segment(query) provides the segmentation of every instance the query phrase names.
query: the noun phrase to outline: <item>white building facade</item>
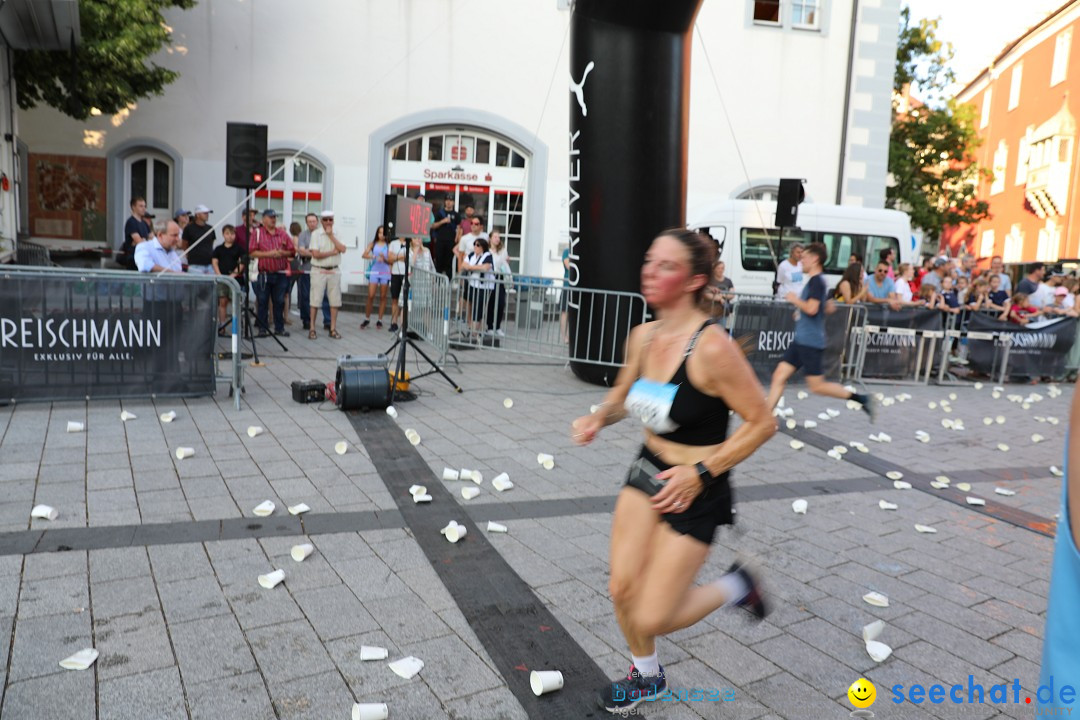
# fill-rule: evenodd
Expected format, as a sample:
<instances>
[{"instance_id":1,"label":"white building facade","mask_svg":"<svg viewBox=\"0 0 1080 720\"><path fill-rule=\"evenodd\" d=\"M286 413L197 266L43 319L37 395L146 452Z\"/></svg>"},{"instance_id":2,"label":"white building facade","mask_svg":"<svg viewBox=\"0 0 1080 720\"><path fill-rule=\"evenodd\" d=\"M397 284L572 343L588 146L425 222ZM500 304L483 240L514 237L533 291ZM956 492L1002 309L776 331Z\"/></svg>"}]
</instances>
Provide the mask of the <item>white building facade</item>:
<instances>
[{"instance_id":1,"label":"white building facade","mask_svg":"<svg viewBox=\"0 0 1080 720\"><path fill-rule=\"evenodd\" d=\"M250 122L268 125L271 182L256 194L255 208L275 207L286 226L309 211L333 208L348 246L362 248L381 221L383 194L393 191L473 205L489 228L504 231L516 272L561 276L559 257L567 240L569 7L565 0L305 0L203 0L190 11L169 11L174 47L155 61L181 74L162 96L140 101L123 113L77 122L47 107L19 113L20 136L28 149L28 234L32 237L76 237L119 245L131 195L143 195L159 218L203 202L214 209L213 222L237 222L245 194L224 185L226 122ZM690 207L730 197L771 197L780 177L805 177L808 200L882 208L884 199L899 0L704 0L694 34L691 84L688 201ZM359 250L345 255L345 282L361 284L363 263ZM77 183L93 196L93 208L80 207L73 193L57 193L56 183Z\"/></svg>"}]
</instances>

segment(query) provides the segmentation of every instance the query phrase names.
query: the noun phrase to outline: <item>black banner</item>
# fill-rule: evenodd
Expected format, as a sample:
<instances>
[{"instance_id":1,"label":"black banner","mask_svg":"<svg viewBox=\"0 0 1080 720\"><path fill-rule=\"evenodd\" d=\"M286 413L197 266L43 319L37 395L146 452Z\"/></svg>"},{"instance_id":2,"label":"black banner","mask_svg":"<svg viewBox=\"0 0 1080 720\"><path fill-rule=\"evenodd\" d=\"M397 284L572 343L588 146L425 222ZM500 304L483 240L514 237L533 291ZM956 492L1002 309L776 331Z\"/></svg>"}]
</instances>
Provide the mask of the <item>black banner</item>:
<instances>
[{"instance_id":1,"label":"black banner","mask_svg":"<svg viewBox=\"0 0 1080 720\"><path fill-rule=\"evenodd\" d=\"M184 277L162 277L133 273L105 278L43 272L13 272L0 283L0 402L34 400L80 400L110 397L195 396L212 394L215 389L214 349L217 311L216 286L213 282Z\"/></svg>"},{"instance_id":2,"label":"black banner","mask_svg":"<svg viewBox=\"0 0 1080 720\"><path fill-rule=\"evenodd\" d=\"M1002 332L1011 334L1012 344L1009 353L1007 372L1008 376L1037 377L1059 377L1065 374L1065 361L1075 341L1077 320L1073 318L1034 321L1025 326L1000 321L984 314L972 313L967 330L977 332ZM968 358L971 369L989 375L994 368L995 349L993 340L976 340L968 338Z\"/></svg>"},{"instance_id":3,"label":"black banner","mask_svg":"<svg viewBox=\"0 0 1080 720\"><path fill-rule=\"evenodd\" d=\"M767 386L777 365L781 360L793 339L795 327L794 306L785 302L778 302L769 298L756 299L738 298L732 311L731 336L740 342L760 382ZM826 346L823 356L823 369L825 377L836 380L840 377L842 360L849 329L850 319L856 308L838 306L835 312L826 316ZM802 377L801 371L792 380Z\"/></svg>"},{"instance_id":4,"label":"black banner","mask_svg":"<svg viewBox=\"0 0 1080 720\"><path fill-rule=\"evenodd\" d=\"M862 375L869 378L906 378L913 379L918 358L919 338L918 333L900 334L881 332L868 332ZM867 325L905 329L915 331L943 331L943 315L941 311L922 308L903 308L895 311L881 304L867 306ZM933 362L933 357L923 357L924 370L927 362ZM940 341L934 347L940 349ZM929 349L929 342L923 346Z\"/></svg>"}]
</instances>

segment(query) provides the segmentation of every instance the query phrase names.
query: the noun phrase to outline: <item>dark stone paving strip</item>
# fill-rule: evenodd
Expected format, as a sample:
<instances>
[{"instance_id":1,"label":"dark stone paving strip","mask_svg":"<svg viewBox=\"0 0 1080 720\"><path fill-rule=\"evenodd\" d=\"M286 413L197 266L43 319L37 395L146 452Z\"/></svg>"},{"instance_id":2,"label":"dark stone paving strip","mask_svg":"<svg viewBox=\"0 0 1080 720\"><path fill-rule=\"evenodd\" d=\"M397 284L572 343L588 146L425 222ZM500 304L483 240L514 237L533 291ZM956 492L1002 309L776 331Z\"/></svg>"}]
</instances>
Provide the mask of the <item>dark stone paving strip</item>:
<instances>
[{"instance_id":1,"label":"dark stone paving strip","mask_svg":"<svg viewBox=\"0 0 1080 720\"><path fill-rule=\"evenodd\" d=\"M221 540L350 532L403 527L403 519L397 510L371 512L352 512L298 516L275 516L268 518L238 518L222 520L190 521L133 525L64 528L0 533L0 556L75 550L87 550L170 544L211 542Z\"/></svg>"},{"instance_id":2,"label":"dark stone paving strip","mask_svg":"<svg viewBox=\"0 0 1080 720\"><path fill-rule=\"evenodd\" d=\"M296 517L246 518L131 525L65 528L0 533L0 556L75 550L86 550L280 536L315 535L406 527L401 511L393 510L308 514ZM550 500L531 500L516 502L476 504L460 510L475 522L560 517L583 514L608 514L613 511L616 495ZM749 502L874 491L883 488L882 476L876 475L859 478L799 481L736 488L738 502ZM1005 481L1038 477L1044 469L1040 467L1022 467L949 472L952 481L983 482L989 480ZM978 511L978 507L965 505L964 497L973 493L931 489L926 475L925 491ZM1053 520L1020 512L1049 525L1049 535L1053 534ZM829 441L819 446L804 435L804 440L824 449L833 447ZM901 469L907 479L925 479ZM886 463L885 472L895 467Z\"/></svg>"},{"instance_id":3,"label":"dark stone paving strip","mask_svg":"<svg viewBox=\"0 0 1080 720\"><path fill-rule=\"evenodd\" d=\"M882 476L881 481L890 483L885 477L886 473L893 470L903 472L904 480L911 483L912 487L968 509L1051 538L1055 537L1056 527L1055 521L1018 508L1004 505L990 497L984 497L987 503L983 506L975 506L967 504L965 497L983 497L974 492L964 493L952 488L940 490L931 487L930 482L937 476L918 473L875 456L852 450L843 456L845 461ZM1000 473L978 471L974 472L948 473L951 480L982 481L990 479L1025 479L1029 475L1040 475L1046 473L1046 468L1013 469ZM780 431L826 452L837 445L847 445L847 442L837 440L815 431L799 427L793 430L784 428Z\"/></svg>"},{"instance_id":4,"label":"dark stone paving strip","mask_svg":"<svg viewBox=\"0 0 1080 720\"><path fill-rule=\"evenodd\" d=\"M608 717L596 706L593 694L610 680L489 542L484 532L471 521L389 416L382 413L348 413L380 476L397 503L406 525L491 658L510 689L530 718L563 718L574 719ZM565 675L565 688L549 695L535 697L529 685L529 671L535 669L558 669ZM452 518L467 526L467 535L456 544L448 543L438 531ZM413 483L425 482L434 502L420 505L414 504L408 490Z\"/></svg>"}]
</instances>

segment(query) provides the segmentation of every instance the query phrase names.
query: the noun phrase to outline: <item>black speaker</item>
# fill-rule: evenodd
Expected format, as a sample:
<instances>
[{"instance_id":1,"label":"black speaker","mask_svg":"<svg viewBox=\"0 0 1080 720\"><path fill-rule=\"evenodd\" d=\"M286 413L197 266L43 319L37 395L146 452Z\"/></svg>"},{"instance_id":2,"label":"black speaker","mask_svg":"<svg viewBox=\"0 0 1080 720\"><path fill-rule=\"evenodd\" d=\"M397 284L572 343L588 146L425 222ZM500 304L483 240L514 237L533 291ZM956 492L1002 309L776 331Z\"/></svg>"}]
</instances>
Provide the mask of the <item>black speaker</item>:
<instances>
[{"instance_id":1,"label":"black speaker","mask_svg":"<svg viewBox=\"0 0 1080 720\"><path fill-rule=\"evenodd\" d=\"M780 179L775 218L775 227L788 228L797 226L798 206L805 198L805 191L803 186L805 179Z\"/></svg>"},{"instance_id":2,"label":"black speaker","mask_svg":"<svg viewBox=\"0 0 1080 720\"><path fill-rule=\"evenodd\" d=\"M339 367L335 378L336 402L340 410L351 410L365 408L387 408L390 385L390 377L386 368L368 367Z\"/></svg>"},{"instance_id":3,"label":"black speaker","mask_svg":"<svg viewBox=\"0 0 1080 720\"><path fill-rule=\"evenodd\" d=\"M228 122L227 127L226 160L226 185L235 188L249 189L257 187L264 181L267 170L267 125Z\"/></svg>"},{"instance_id":4,"label":"black speaker","mask_svg":"<svg viewBox=\"0 0 1080 720\"><path fill-rule=\"evenodd\" d=\"M389 359L386 355L368 356L354 356L347 355L339 357L335 381L336 403L341 410L351 410L365 408L384 408L389 404L390 376L388 370Z\"/></svg>"},{"instance_id":5,"label":"black speaker","mask_svg":"<svg viewBox=\"0 0 1080 720\"><path fill-rule=\"evenodd\" d=\"M390 193L385 195L384 200L384 210L382 223L384 227L384 236L389 240L397 237L396 228L397 206L397 201L400 196L395 193Z\"/></svg>"}]
</instances>

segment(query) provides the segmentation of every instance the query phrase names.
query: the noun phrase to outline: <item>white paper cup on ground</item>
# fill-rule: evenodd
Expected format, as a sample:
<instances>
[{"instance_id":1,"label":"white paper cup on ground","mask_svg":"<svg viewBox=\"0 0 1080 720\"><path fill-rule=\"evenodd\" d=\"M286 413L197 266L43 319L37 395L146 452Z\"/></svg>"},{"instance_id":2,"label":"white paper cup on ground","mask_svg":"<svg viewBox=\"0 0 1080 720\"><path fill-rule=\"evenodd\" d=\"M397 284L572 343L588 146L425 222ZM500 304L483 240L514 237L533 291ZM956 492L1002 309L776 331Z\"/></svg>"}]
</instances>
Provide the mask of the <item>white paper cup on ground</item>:
<instances>
[{"instance_id":1,"label":"white paper cup on ground","mask_svg":"<svg viewBox=\"0 0 1080 720\"><path fill-rule=\"evenodd\" d=\"M53 507L43 504L32 507L31 517L40 519L55 520L58 516L58 511Z\"/></svg>"},{"instance_id":2,"label":"white paper cup on ground","mask_svg":"<svg viewBox=\"0 0 1080 720\"><path fill-rule=\"evenodd\" d=\"M265 500L253 509L252 513L257 516L262 517L270 516L274 511L276 506L271 500Z\"/></svg>"},{"instance_id":3,"label":"white paper cup on ground","mask_svg":"<svg viewBox=\"0 0 1080 720\"><path fill-rule=\"evenodd\" d=\"M125 410L120 413L120 419L124 422L131 420L136 419L136 415Z\"/></svg>"},{"instance_id":4,"label":"white paper cup on ground","mask_svg":"<svg viewBox=\"0 0 1080 720\"><path fill-rule=\"evenodd\" d=\"M459 471L453 469L448 467L444 467L442 474L442 479L447 481L454 480L458 480L460 477Z\"/></svg>"},{"instance_id":5,"label":"white paper cup on ground","mask_svg":"<svg viewBox=\"0 0 1080 720\"><path fill-rule=\"evenodd\" d=\"M314 552L314 546L309 543L304 543L302 544L294 545L291 549L290 554L293 560L300 563Z\"/></svg>"},{"instance_id":6,"label":"white paper cup on ground","mask_svg":"<svg viewBox=\"0 0 1080 720\"><path fill-rule=\"evenodd\" d=\"M806 514L808 506L808 502L804 499L798 499L792 502L792 507L793 511L797 514Z\"/></svg>"},{"instance_id":7,"label":"white paper cup on ground","mask_svg":"<svg viewBox=\"0 0 1080 720\"><path fill-rule=\"evenodd\" d=\"M877 620L864 626L862 630L862 635L864 642L870 642L876 640L876 638L880 636L885 627L885 624L883 620Z\"/></svg>"},{"instance_id":8,"label":"white paper cup on ground","mask_svg":"<svg viewBox=\"0 0 1080 720\"><path fill-rule=\"evenodd\" d=\"M345 441L340 441L335 444L334 449L337 455L343 455L347 453L348 447L348 443Z\"/></svg>"},{"instance_id":9,"label":"white paper cup on ground","mask_svg":"<svg viewBox=\"0 0 1080 720\"><path fill-rule=\"evenodd\" d=\"M159 416L160 421L164 423L171 423L177 416L176 411L170 411L163 413Z\"/></svg>"},{"instance_id":10,"label":"white paper cup on ground","mask_svg":"<svg viewBox=\"0 0 1080 720\"><path fill-rule=\"evenodd\" d=\"M416 675L424 666L423 661L413 656L411 656L389 663L390 669L396 674L405 679L410 679Z\"/></svg>"},{"instance_id":11,"label":"white paper cup on ground","mask_svg":"<svg viewBox=\"0 0 1080 720\"><path fill-rule=\"evenodd\" d=\"M473 470L470 475L470 479L477 485L481 485L483 482L483 476L481 472L477 470Z\"/></svg>"},{"instance_id":12,"label":"white paper cup on ground","mask_svg":"<svg viewBox=\"0 0 1080 720\"><path fill-rule=\"evenodd\" d=\"M311 508L305 503L300 503L293 506L288 507L288 512L292 515L298 515L310 511Z\"/></svg>"},{"instance_id":13,"label":"white paper cup on ground","mask_svg":"<svg viewBox=\"0 0 1080 720\"><path fill-rule=\"evenodd\" d=\"M537 671L533 670L530 675L530 683L533 693L538 696L561 689L564 684L563 674L559 671Z\"/></svg>"},{"instance_id":14,"label":"white paper cup on ground","mask_svg":"<svg viewBox=\"0 0 1080 720\"><path fill-rule=\"evenodd\" d=\"M91 648L81 650L59 662L61 668L69 670L86 670L94 664L99 655L98 650Z\"/></svg>"},{"instance_id":15,"label":"white paper cup on ground","mask_svg":"<svg viewBox=\"0 0 1080 720\"><path fill-rule=\"evenodd\" d=\"M388 650L385 648L377 646L370 646L362 645L360 651L360 659L363 661L374 661L386 659L388 656Z\"/></svg>"},{"instance_id":16,"label":"white paper cup on ground","mask_svg":"<svg viewBox=\"0 0 1080 720\"><path fill-rule=\"evenodd\" d=\"M489 521L487 525L487 531L493 533L507 533L508 529L506 525L501 524L494 521Z\"/></svg>"},{"instance_id":17,"label":"white paper cup on ground","mask_svg":"<svg viewBox=\"0 0 1080 720\"><path fill-rule=\"evenodd\" d=\"M553 463L554 459L553 455L545 453L538 453L537 458L538 464L542 466L549 462Z\"/></svg>"},{"instance_id":18,"label":"white paper cup on ground","mask_svg":"<svg viewBox=\"0 0 1080 720\"><path fill-rule=\"evenodd\" d=\"M383 703L355 703L352 709L351 720L386 720L388 717L388 706Z\"/></svg>"},{"instance_id":19,"label":"white paper cup on ground","mask_svg":"<svg viewBox=\"0 0 1080 720\"><path fill-rule=\"evenodd\" d=\"M270 589L275 587L284 580L285 574L283 570L277 569L270 573L258 576L258 582L263 588Z\"/></svg>"},{"instance_id":20,"label":"white paper cup on ground","mask_svg":"<svg viewBox=\"0 0 1080 720\"><path fill-rule=\"evenodd\" d=\"M427 493L427 489L426 486L415 484L409 487L409 491L410 495L415 496L419 494L421 495Z\"/></svg>"},{"instance_id":21,"label":"white paper cup on ground","mask_svg":"<svg viewBox=\"0 0 1080 720\"><path fill-rule=\"evenodd\" d=\"M419 493L412 496L415 504L428 503L432 502L433 498L430 494L423 493Z\"/></svg>"},{"instance_id":22,"label":"white paper cup on ground","mask_svg":"<svg viewBox=\"0 0 1080 720\"><path fill-rule=\"evenodd\" d=\"M247 435L251 438L257 437L265 432L261 426L249 426L247 429Z\"/></svg>"},{"instance_id":23,"label":"white paper cup on ground","mask_svg":"<svg viewBox=\"0 0 1080 720\"><path fill-rule=\"evenodd\" d=\"M178 447L175 453L176 457L181 460L192 457L194 454L194 448L188 447Z\"/></svg>"},{"instance_id":24,"label":"white paper cup on ground","mask_svg":"<svg viewBox=\"0 0 1080 720\"><path fill-rule=\"evenodd\" d=\"M386 414L393 418L398 418L398 412L394 406L388 406L386 409Z\"/></svg>"},{"instance_id":25,"label":"white paper cup on ground","mask_svg":"<svg viewBox=\"0 0 1080 720\"><path fill-rule=\"evenodd\" d=\"M445 535L448 541L452 543L456 543L467 534L467 527L455 523L454 524L445 528Z\"/></svg>"},{"instance_id":26,"label":"white paper cup on ground","mask_svg":"<svg viewBox=\"0 0 1080 720\"><path fill-rule=\"evenodd\" d=\"M545 459L542 465L545 470L552 470L555 464L553 459Z\"/></svg>"},{"instance_id":27,"label":"white paper cup on ground","mask_svg":"<svg viewBox=\"0 0 1080 720\"><path fill-rule=\"evenodd\" d=\"M510 480L508 474L504 472L497 476L492 480L492 484L495 489L501 493L514 487L514 484Z\"/></svg>"},{"instance_id":28,"label":"white paper cup on ground","mask_svg":"<svg viewBox=\"0 0 1080 720\"><path fill-rule=\"evenodd\" d=\"M85 431L85 424L81 422L72 421L68 421L66 431L69 433L77 433Z\"/></svg>"},{"instance_id":29,"label":"white paper cup on ground","mask_svg":"<svg viewBox=\"0 0 1080 720\"><path fill-rule=\"evenodd\" d=\"M514 406L514 401L510 398L505 398L503 401L503 405L505 409L510 409Z\"/></svg>"},{"instance_id":30,"label":"white paper cup on ground","mask_svg":"<svg viewBox=\"0 0 1080 720\"><path fill-rule=\"evenodd\" d=\"M418 445L421 441L420 434L414 429L410 428L405 431L406 437L413 446Z\"/></svg>"},{"instance_id":31,"label":"white paper cup on ground","mask_svg":"<svg viewBox=\"0 0 1080 720\"><path fill-rule=\"evenodd\" d=\"M480 494L480 488L471 486L466 486L461 489L461 493L462 497L466 500L470 500L474 498Z\"/></svg>"}]
</instances>

